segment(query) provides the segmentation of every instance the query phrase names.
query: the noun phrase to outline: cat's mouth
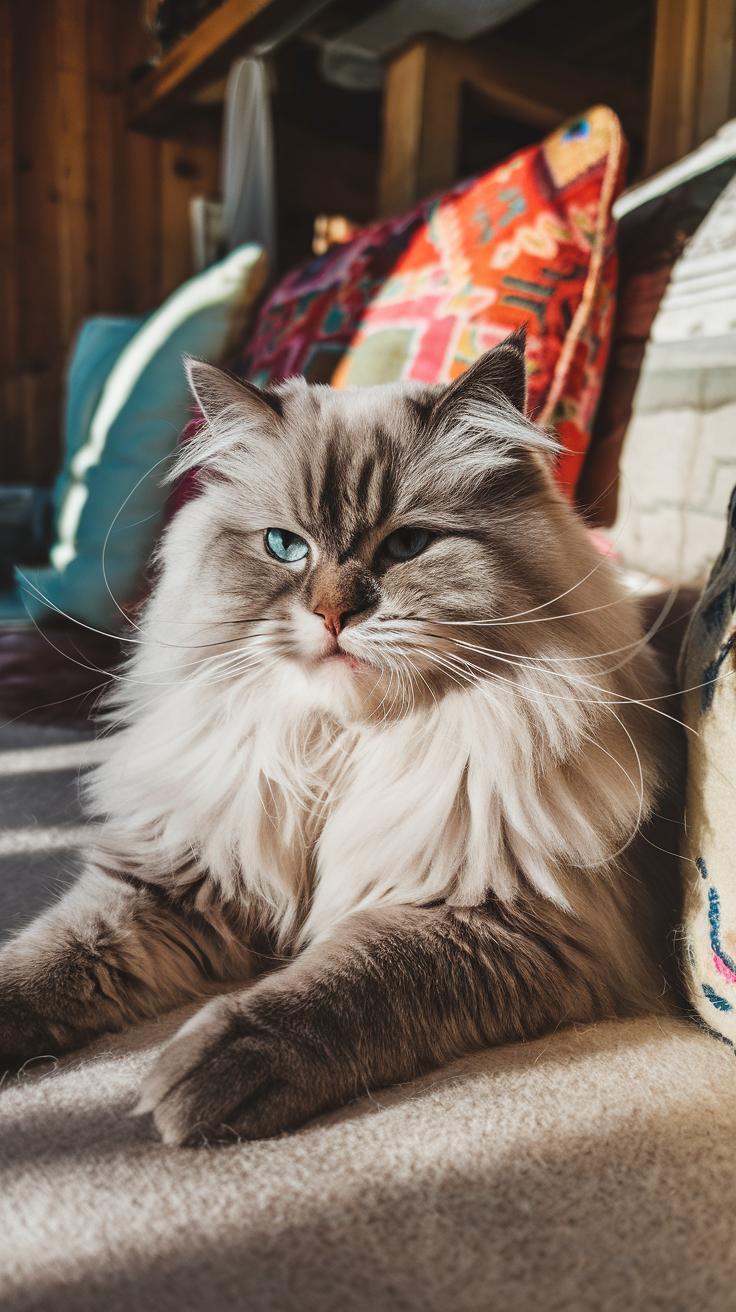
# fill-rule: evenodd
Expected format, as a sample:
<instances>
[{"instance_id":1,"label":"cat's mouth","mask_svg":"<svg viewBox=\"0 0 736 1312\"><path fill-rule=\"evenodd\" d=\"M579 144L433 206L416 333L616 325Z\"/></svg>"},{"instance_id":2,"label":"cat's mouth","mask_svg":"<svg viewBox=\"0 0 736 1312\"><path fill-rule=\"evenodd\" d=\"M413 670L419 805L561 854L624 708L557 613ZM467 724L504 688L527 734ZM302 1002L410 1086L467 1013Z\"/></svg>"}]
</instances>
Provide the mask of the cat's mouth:
<instances>
[{"instance_id":1,"label":"cat's mouth","mask_svg":"<svg viewBox=\"0 0 736 1312\"><path fill-rule=\"evenodd\" d=\"M340 665L356 671L365 667L365 662L356 656L347 651L341 646L338 638L333 637L324 648L319 658L320 664Z\"/></svg>"},{"instance_id":2,"label":"cat's mouth","mask_svg":"<svg viewBox=\"0 0 736 1312\"><path fill-rule=\"evenodd\" d=\"M343 650L337 643L335 646L321 655L320 660L320 664L338 664L354 670L358 670L364 668L365 662Z\"/></svg>"}]
</instances>

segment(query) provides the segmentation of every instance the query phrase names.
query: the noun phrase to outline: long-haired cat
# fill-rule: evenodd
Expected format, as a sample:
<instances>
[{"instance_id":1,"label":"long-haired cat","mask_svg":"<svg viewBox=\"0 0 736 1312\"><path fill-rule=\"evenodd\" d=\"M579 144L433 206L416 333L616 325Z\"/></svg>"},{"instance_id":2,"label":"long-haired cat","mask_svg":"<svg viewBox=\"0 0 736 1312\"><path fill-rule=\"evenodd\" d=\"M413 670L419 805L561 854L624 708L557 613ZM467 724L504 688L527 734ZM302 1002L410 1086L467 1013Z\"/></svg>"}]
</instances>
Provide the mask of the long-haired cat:
<instances>
[{"instance_id":1,"label":"long-haired cat","mask_svg":"<svg viewBox=\"0 0 736 1312\"><path fill-rule=\"evenodd\" d=\"M166 1142L273 1135L374 1088L401 1081L480 1046L542 1034L561 1024L661 1007L662 978L651 941L651 892L637 836L663 788L671 754L661 672L643 637L639 611L552 482L553 441L525 418L524 338L517 333L447 386L398 384L339 391L291 379L267 391L237 381L208 364L189 362L191 385L208 423L177 467L199 466L201 489L168 526L158 553L158 578L112 700L120 730L90 786L91 805L100 821L78 884L0 953L0 1061L11 1066L34 1054L63 1051L191 999L210 999L165 1049L149 1073L140 1099Z\"/></svg>"}]
</instances>

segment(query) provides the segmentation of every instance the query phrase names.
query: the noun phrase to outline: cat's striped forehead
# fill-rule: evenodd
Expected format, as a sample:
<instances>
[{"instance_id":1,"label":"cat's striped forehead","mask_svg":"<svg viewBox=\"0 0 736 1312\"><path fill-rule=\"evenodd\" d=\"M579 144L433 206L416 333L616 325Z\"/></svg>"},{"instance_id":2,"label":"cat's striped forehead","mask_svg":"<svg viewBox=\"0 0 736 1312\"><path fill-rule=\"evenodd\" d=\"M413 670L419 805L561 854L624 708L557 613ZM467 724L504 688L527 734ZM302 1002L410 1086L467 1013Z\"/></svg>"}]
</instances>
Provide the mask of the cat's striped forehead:
<instances>
[{"instance_id":1,"label":"cat's striped forehead","mask_svg":"<svg viewBox=\"0 0 736 1312\"><path fill-rule=\"evenodd\" d=\"M502 509L512 486L515 494L539 491L541 474L535 452L556 450L554 441L524 418L524 343L517 335L501 343L446 386L410 381L337 390L295 378L266 389L236 379L203 362L189 361L190 383L207 421L203 434L182 453L174 473L203 466L214 479L219 514L257 529L269 524L290 528L321 544L334 556L348 556L363 535L412 523L441 532L483 532L491 501Z\"/></svg>"},{"instance_id":2,"label":"cat's striped forehead","mask_svg":"<svg viewBox=\"0 0 736 1312\"><path fill-rule=\"evenodd\" d=\"M323 539L338 555L348 554L361 534L391 522L406 506L411 496L412 480L418 478L417 457L428 441L427 420L432 404L431 388L388 387L336 392L330 389L286 386L279 390L284 426L293 445L285 491L296 519L310 533Z\"/></svg>"}]
</instances>

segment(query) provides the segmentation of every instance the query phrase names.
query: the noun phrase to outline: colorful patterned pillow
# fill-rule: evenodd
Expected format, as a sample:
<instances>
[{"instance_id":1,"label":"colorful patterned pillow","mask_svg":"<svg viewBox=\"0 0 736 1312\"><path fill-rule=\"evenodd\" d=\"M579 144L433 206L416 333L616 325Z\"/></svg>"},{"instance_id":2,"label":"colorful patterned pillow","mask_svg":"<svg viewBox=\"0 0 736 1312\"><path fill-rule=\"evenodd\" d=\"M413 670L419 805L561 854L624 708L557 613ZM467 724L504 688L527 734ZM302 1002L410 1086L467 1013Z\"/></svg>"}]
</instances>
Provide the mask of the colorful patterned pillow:
<instances>
[{"instance_id":1,"label":"colorful patterned pillow","mask_svg":"<svg viewBox=\"0 0 736 1312\"><path fill-rule=\"evenodd\" d=\"M479 178L461 183L442 196L423 202L407 215L382 221L362 231L354 240L284 277L263 306L242 363L242 374L261 385L301 372L311 381L343 386L409 379L437 382L453 379L477 357L523 323L528 325L529 410L540 423L555 426L568 450L559 463L559 480L572 494L589 440L608 352L616 277L616 257L611 206L622 184L625 149L619 122L611 110L598 106Z\"/></svg>"},{"instance_id":2,"label":"colorful patterned pillow","mask_svg":"<svg viewBox=\"0 0 736 1312\"><path fill-rule=\"evenodd\" d=\"M689 727L686 825L682 861L685 894L684 911L684 968L689 999L699 1016L712 1028L736 1044L736 488L729 506L729 523L724 547L708 581L686 639L681 667L685 721Z\"/></svg>"}]
</instances>

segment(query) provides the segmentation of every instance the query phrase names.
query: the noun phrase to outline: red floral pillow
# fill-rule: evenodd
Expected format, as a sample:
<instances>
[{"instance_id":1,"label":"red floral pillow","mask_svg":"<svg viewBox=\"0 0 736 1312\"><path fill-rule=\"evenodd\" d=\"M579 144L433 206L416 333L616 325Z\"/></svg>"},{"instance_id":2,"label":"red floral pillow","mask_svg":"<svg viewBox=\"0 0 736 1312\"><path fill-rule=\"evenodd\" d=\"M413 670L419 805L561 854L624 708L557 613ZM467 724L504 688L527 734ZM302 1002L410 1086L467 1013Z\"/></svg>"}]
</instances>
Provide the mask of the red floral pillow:
<instances>
[{"instance_id":1,"label":"red floral pillow","mask_svg":"<svg viewBox=\"0 0 736 1312\"><path fill-rule=\"evenodd\" d=\"M560 483L572 496L581 469L602 384L613 321L616 261L611 205L622 185L626 151L619 122L610 108L596 107L496 168L416 207L408 214L371 225L350 242L293 271L277 285L260 312L242 362L242 374L261 385L301 372L311 381L341 386L405 379L448 381L522 323L528 326L529 410L538 423L555 427L566 448L557 468Z\"/></svg>"}]
</instances>

